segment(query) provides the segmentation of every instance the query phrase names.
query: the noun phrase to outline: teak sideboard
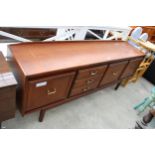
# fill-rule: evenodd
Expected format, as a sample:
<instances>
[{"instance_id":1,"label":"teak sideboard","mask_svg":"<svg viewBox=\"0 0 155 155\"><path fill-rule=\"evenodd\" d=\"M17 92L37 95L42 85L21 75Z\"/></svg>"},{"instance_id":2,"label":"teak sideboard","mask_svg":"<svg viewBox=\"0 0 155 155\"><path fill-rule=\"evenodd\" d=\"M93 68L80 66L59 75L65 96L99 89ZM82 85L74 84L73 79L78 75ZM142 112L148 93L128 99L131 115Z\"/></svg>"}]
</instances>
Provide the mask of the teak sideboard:
<instances>
[{"instance_id":1,"label":"teak sideboard","mask_svg":"<svg viewBox=\"0 0 155 155\"><path fill-rule=\"evenodd\" d=\"M28 113L32 112L36 110L40 110L39 121L43 121L43 118L46 110L48 109L67 102L105 87L110 85L119 83L120 81L133 75L133 74L144 57L143 53L137 49L133 47L126 42L120 41L60 41L58 42L44 42L22 43L10 45L8 48L8 59L19 85L18 84L17 99L19 108L23 116Z\"/></svg>"}]
</instances>

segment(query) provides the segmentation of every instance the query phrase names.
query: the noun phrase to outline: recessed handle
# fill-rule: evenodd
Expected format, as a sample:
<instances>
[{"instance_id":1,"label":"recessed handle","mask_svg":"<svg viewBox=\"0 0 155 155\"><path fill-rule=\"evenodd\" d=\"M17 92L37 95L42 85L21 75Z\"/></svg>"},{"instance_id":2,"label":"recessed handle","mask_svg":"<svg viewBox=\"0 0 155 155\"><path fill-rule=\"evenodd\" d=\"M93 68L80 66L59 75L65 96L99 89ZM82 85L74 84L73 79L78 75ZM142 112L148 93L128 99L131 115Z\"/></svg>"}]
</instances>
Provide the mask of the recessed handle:
<instances>
[{"instance_id":1,"label":"recessed handle","mask_svg":"<svg viewBox=\"0 0 155 155\"><path fill-rule=\"evenodd\" d=\"M90 84L94 82L94 79L90 79L85 82L88 84Z\"/></svg>"},{"instance_id":2,"label":"recessed handle","mask_svg":"<svg viewBox=\"0 0 155 155\"><path fill-rule=\"evenodd\" d=\"M53 91L48 90L47 94L48 92L48 95L52 95L56 93L56 89L54 87Z\"/></svg>"},{"instance_id":3,"label":"recessed handle","mask_svg":"<svg viewBox=\"0 0 155 155\"><path fill-rule=\"evenodd\" d=\"M111 73L114 75L112 76L117 76L118 73L116 72Z\"/></svg>"},{"instance_id":4,"label":"recessed handle","mask_svg":"<svg viewBox=\"0 0 155 155\"><path fill-rule=\"evenodd\" d=\"M88 87L83 89L84 92L88 90L90 88Z\"/></svg>"},{"instance_id":5,"label":"recessed handle","mask_svg":"<svg viewBox=\"0 0 155 155\"><path fill-rule=\"evenodd\" d=\"M97 73L96 69L95 71L91 71L90 74L93 76L97 74Z\"/></svg>"}]
</instances>

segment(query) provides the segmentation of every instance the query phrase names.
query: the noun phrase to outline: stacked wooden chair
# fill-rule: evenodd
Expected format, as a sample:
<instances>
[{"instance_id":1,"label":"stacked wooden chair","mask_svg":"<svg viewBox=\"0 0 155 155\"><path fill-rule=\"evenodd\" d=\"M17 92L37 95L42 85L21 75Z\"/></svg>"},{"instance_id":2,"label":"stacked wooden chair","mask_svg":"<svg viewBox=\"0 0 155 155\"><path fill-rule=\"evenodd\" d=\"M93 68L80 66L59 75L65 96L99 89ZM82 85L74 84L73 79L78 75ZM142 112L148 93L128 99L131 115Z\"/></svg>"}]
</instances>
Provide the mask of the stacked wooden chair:
<instances>
[{"instance_id":1,"label":"stacked wooden chair","mask_svg":"<svg viewBox=\"0 0 155 155\"><path fill-rule=\"evenodd\" d=\"M140 28L136 28L128 38L128 42L133 46L136 48L140 49L141 51L145 52L145 56L146 55L135 72L133 76L129 78L122 81L121 84L122 86L126 86L128 83L133 82L135 82L140 79L139 78L143 76L143 75L150 65L154 59L155 45L146 40L148 39L148 34L144 33L145 34L140 34L142 33L142 29ZM138 115L139 114L144 111L147 107L151 107L152 108L155 104L155 88L153 88L151 92L151 95L143 100L142 102L134 106L134 109L138 111Z\"/></svg>"},{"instance_id":2,"label":"stacked wooden chair","mask_svg":"<svg viewBox=\"0 0 155 155\"><path fill-rule=\"evenodd\" d=\"M142 62L140 64L138 68L135 72L133 76L129 78L122 81L121 84L122 86L126 86L126 85L131 82L135 82L140 79L139 78L143 76L143 75L150 65L154 59L155 45L147 41L148 38L148 34L147 33L141 34L142 32L142 28L139 27L135 29L131 34L132 35L128 37L128 42L133 46L136 48L137 48L143 51L146 55Z\"/></svg>"}]
</instances>

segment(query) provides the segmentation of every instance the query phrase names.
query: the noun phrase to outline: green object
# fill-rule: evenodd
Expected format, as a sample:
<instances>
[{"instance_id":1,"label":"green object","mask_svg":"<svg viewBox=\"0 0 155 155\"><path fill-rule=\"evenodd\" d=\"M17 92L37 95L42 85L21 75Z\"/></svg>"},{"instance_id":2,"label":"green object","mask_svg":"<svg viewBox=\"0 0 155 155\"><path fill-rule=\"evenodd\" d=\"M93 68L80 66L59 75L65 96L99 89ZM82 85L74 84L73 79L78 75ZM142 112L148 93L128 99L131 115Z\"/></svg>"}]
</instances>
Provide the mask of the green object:
<instances>
[{"instance_id":1,"label":"green object","mask_svg":"<svg viewBox=\"0 0 155 155\"><path fill-rule=\"evenodd\" d=\"M146 98L140 103L134 107L134 109L139 111L139 113L144 111L147 107L152 107L155 103L155 86L151 91L151 96L150 96Z\"/></svg>"}]
</instances>

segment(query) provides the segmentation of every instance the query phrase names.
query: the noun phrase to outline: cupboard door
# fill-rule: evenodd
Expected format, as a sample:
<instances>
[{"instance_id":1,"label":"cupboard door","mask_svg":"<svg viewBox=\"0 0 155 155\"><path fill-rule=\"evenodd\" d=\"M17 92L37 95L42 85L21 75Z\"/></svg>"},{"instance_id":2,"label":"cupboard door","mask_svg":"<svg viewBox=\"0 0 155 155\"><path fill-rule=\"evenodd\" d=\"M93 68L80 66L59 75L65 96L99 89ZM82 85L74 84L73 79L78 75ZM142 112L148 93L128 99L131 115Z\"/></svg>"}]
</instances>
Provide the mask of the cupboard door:
<instances>
[{"instance_id":1,"label":"cupboard door","mask_svg":"<svg viewBox=\"0 0 155 155\"><path fill-rule=\"evenodd\" d=\"M124 61L126 62L123 62L111 64L109 66L100 84L100 85L104 86L102 85L108 84L114 82L118 80L122 72L126 66L128 62L129 61Z\"/></svg>"},{"instance_id":2,"label":"cupboard door","mask_svg":"<svg viewBox=\"0 0 155 155\"><path fill-rule=\"evenodd\" d=\"M140 64L142 62L143 58L139 58L134 60L129 61L129 62L126 68L121 77L121 78L125 78L133 75Z\"/></svg>"},{"instance_id":3,"label":"cupboard door","mask_svg":"<svg viewBox=\"0 0 155 155\"><path fill-rule=\"evenodd\" d=\"M75 74L73 71L72 73L70 73L54 76L49 77L37 80L30 81L29 84L28 99L27 110L29 110L37 108L51 103L54 102L67 98L71 85L73 78Z\"/></svg>"}]
</instances>

